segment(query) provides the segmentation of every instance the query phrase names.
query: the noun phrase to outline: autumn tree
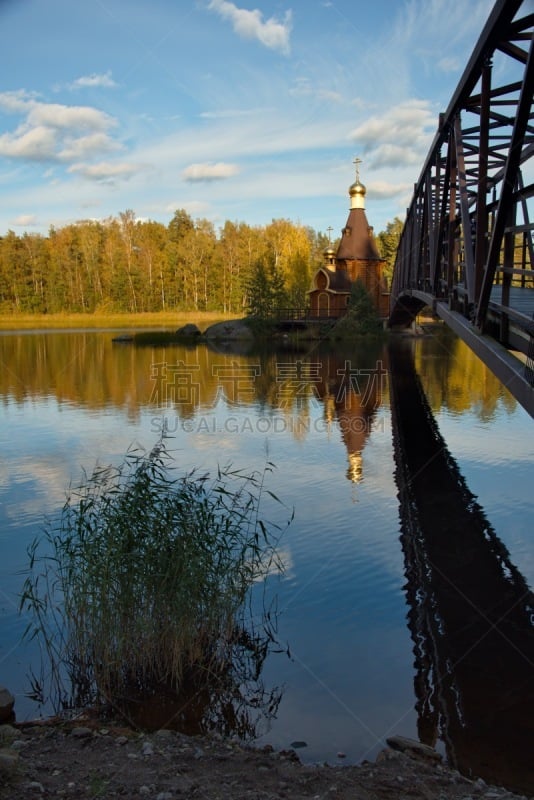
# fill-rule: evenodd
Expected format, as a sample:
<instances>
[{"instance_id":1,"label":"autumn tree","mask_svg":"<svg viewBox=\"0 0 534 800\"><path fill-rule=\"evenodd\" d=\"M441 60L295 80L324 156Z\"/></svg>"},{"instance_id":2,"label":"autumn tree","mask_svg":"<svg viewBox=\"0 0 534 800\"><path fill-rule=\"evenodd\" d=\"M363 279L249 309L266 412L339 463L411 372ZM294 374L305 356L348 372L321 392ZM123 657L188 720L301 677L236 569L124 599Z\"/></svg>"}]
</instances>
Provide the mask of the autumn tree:
<instances>
[{"instance_id":1,"label":"autumn tree","mask_svg":"<svg viewBox=\"0 0 534 800\"><path fill-rule=\"evenodd\" d=\"M393 221L387 223L385 231L378 233L377 238L382 257L387 261L384 269L384 274L388 283L388 287L391 285L396 255L404 223L398 216Z\"/></svg>"}]
</instances>

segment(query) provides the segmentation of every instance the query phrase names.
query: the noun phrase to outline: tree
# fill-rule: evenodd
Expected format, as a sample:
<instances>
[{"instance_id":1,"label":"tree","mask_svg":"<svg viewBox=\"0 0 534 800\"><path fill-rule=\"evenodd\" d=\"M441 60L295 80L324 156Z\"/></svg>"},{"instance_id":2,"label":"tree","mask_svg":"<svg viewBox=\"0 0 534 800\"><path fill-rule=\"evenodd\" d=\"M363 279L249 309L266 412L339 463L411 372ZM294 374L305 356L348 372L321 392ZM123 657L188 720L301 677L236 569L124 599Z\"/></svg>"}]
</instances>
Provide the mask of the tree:
<instances>
[{"instance_id":1,"label":"tree","mask_svg":"<svg viewBox=\"0 0 534 800\"><path fill-rule=\"evenodd\" d=\"M253 317L257 317L263 319L270 315L272 308L272 290L270 277L264 259L258 259L253 267L250 279L247 285L248 307L248 314Z\"/></svg>"},{"instance_id":2,"label":"tree","mask_svg":"<svg viewBox=\"0 0 534 800\"><path fill-rule=\"evenodd\" d=\"M362 281L359 279L353 282L349 299L347 314L337 322L334 331L334 337L347 338L353 336L375 334L379 333L382 328L381 322L371 296Z\"/></svg>"},{"instance_id":3,"label":"tree","mask_svg":"<svg viewBox=\"0 0 534 800\"><path fill-rule=\"evenodd\" d=\"M399 243L404 224L398 216L393 221L387 223L386 230L379 233L377 238L382 257L386 260L386 265L384 271L384 275L388 282L389 287L391 284L396 256Z\"/></svg>"}]
</instances>

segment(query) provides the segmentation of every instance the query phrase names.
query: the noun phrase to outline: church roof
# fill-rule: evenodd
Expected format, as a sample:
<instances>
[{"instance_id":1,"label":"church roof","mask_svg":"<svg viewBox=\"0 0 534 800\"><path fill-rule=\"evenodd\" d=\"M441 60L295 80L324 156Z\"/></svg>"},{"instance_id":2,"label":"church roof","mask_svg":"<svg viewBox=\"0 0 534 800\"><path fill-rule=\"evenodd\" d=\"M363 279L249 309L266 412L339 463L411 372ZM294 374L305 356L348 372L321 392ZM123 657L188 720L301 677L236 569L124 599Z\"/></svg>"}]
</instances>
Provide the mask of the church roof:
<instances>
[{"instance_id":1,"label":"church roof","mask_svg":"<svg viewBox=\"0 0 534 800\"><path fill-rule=\"evenodd\" d=\"M321 272L326 275L327 281L326 290L338 293L350 293L352 284L347 274L344 270L332 271L323 266L316 271L314 278L312 291L317 290L317 277Z\"/></svg>"},{"instance_id":2,"label":"church roof","mask_svg":"<svg viewBox=\"0 0 534 800\"><path fill-rule=\"evenodd\" d=\"M352 284L347 274L344 270L340 270L329 273L329 283L328 287L331 291L340 292L350 292Z\"/></svg>"},{"instance_id":3,"label":"church roof","mask_svg":"<svg viewBox=\"0 0 534 800\"><path fill-rule=\"evenodd\" d=\"M382 260L375 241L374 237L363 208L351 208L336 255L336 259L341 260Z\"/></svg>"}]
</instances>

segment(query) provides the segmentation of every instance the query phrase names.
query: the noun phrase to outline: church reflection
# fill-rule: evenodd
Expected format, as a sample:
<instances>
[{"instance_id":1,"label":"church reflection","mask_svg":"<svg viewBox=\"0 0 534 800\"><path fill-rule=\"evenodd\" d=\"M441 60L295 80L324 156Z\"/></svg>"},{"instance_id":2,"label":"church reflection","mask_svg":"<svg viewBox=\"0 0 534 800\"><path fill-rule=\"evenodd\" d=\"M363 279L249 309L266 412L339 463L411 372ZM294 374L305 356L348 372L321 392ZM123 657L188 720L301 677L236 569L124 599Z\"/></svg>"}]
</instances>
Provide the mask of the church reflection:
<instances>
[{"instance_id":1,"label":"church reflection","mask_svg":"<svg viewBox=\"0 0 534 800\"><path fill-rule=\"evenodd\" d=\"M534 793L534 774L531 748L534 732L534 597L467 486L436 425L417 376L409 341L390 345L389 371L397 482L401 522L401 541L404 553L407 582L405 588L409 606L408 621L414 643L416 703L420 740L434 746L439 738L444 742L449 762L465 774L481 777L487 781L530 794Z\"/></svg>"},{"instance_id":2,"label":"church reflection","mask_svg":"<svg viewBox=\"0 0 534 800\"><path fill-rule=\"evenodd\" d=\"M322 379L318 386L318 394L324 405L325 420L330 424L337 422L340 430L342 440L347 450L348 466L346 474L347 479L356 485L364 479L363 452L372 431L376 416L382 402L385 388L386 364L387 352L377 350L374 359L353 351L350 358L334 353L324 354L322 360Z\"/></svg>"}]
</instances>

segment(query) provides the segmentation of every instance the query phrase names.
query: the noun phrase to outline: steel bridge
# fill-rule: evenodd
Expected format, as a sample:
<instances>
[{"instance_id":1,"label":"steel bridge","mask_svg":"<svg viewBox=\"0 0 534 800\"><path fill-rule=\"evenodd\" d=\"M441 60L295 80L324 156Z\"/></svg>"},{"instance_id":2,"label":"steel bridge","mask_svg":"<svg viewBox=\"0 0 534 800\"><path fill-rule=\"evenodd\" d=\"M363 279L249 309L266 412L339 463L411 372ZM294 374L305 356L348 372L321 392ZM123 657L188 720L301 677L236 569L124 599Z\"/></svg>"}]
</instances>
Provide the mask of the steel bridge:
<instances>
[{"instance_id":1,"label":"steel bridge","mask_svg":"<svg viewBox=\"0 0 534 800\"><path fill-rule=\"evenodd\" d=\"M534 85L534 5L532 0L497 0L446 111L440 115L438 128L414 191L398 248L393 276L389 326L408 326L427 305L457 333L495 373L534 418L534 261L532 209L534 194L534 123L532 109Z\"/></svg>"}]
</instances>

